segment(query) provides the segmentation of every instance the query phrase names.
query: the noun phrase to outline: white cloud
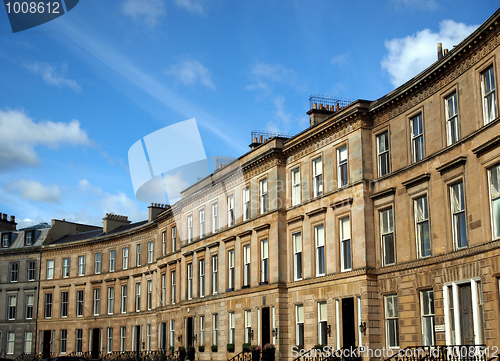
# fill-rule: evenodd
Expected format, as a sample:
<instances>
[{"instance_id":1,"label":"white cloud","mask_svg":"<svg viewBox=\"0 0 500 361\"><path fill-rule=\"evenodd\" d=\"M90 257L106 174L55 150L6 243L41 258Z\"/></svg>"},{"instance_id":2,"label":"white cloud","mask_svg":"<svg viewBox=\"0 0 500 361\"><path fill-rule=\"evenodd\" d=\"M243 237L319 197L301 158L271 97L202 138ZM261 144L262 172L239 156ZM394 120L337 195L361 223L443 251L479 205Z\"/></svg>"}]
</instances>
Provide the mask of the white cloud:
<instances>
[{"instance_id":1,"label":"white cloud","mask_svg":"<svg viewBox=\"0 0 500 361\"><path fill-rule=\"evenodd\" d=\"M287 68L280 64L270 64L261 63L254 65L250 71L250 76L252 83L246 87L249 90L261 89L266 90L270 88L273 84L280 83L291 84L295 82L296 77L296 73L292 70Z\"/></svg>"},{"instance_id":2,"label":"white cloud","mask_svg":"<svg viewBox=\"0 0 500 361\"><path fill-rule=\"evenodd\" d=\"M396 87L409 80L437 60L437 43L441 42L444 48L451 49L475 30L479 26L475 25L468 25L461 23L457 23L452 20L444 20L439 25L440 29L438 33L433 33L430 29L425 29L407 37L398 39L394 39L385 41L385 45L389 53L383 59L381 63L382 68L388 72L392 84Z\"/></svg>"},{"instance_id":3,"label":"white cloud","mask_svg":"<svg viewBox=\"0 0 500 361\"><path fill-rule=\"evenodd\" d=\"M198 1L188 0L175 0L175 4L180 7L185 9L191 12L202 13L204 13L204 10L201 4L202 3Z\"/></svg>"},{"instance_id":4,"label":"white cloud","mask_svg":"<svg viewBox=\"0 0 500 361\"><path fill-rule=\"evenodd\" d=\"M81 88L79 84L74 80L63 77L63 74L67 72L67 65L63 65L62 69L58 69L50 64L42 62L25 62L23 66L34 73L42 76L43 79L47 84L56 86L61 88L64 87L68 87L76 92L80 92Z\"/></svg>"},{"instance_id":5,"label":"white cloud","mask_svg":"<svg viewBox=\"0 0 500 361\"><path fill-rule=\"evenodd\" d=\"M215 86L211 78L211 74L209 70L198 61L194 60L185 60L180 63L173 65L164 73L174 77L185 85L191 85L199 82L203 85L210 88L215 89Z\"/></svg>"},{"instance_id":6,"label":"white cloud","mask_svg":"<svg viewBox=\"0 0 500 361\"><path fill-rule=\"evenodd\" d=\"M46 146L52 148L57 148L60 144L79 145L91 145L92 142L87 135L86 131L82 129L78 120L73 120L68 123L47 121L39 122L35 122L20 110L0 110L0 133L2 137L0 144L0 169L12 168L21 165L37 165L39 162L35 149L36 146Z\"/></svg>"},{"instance_id":7,"label":"white cloud","mask_svg":"<svg viewBox=\"0 0 500 361\"><path fill-rule=\"evenodd\" d=\"M340 67L344 67L350 65L351 61L352 61L350 53L343 53L345 54L340 54L333 57L330 61L330 62L332 65L336 65Z\"/></svg>"},{"instance_id":8,"label":"white cloud","mask_svg":"<svg viewBox=\"0 0 500 361\"><path fill-rule=\"evenodd\" d=\"M159 18L166 14L165 0L127 0L122 3L122 13L130 17L135 21L142 21L150 27L154 27L158 22Z\"/></svg>"},{"instance_id":9,"label":"white cloud","mask_svg":"<svg viewBox=\"0 0 500 361\"><path fill-rule=\"evenodd\" d=\"M11 191L18 191L22 198L32 201L55 203L59 203L62 196L62 193L58 185L54 184L49 186L43 186L40 182L33 180L28 180L23 179L12 182L6 186L6 190Z\"/></svg>"},{"instance_id":10,"label":"white cloud","mask_svg":"<svg viewBox=\"0 0 500 361\"><path fill-rule=\"evenodd\" d=\"M436 0L391 0L392 3L397 7L403 7L416 8L431 11L437 10L439 8L438 4Z\"/></svg>"}]
</instances>

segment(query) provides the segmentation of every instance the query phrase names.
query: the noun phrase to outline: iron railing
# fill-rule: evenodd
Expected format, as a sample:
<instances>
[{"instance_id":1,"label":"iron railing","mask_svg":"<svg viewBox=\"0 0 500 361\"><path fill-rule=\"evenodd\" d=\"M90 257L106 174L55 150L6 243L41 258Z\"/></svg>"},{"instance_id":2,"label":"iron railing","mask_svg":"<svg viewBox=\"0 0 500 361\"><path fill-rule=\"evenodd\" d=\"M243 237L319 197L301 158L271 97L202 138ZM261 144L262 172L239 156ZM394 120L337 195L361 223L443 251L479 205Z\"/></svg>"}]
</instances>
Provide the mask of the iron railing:
<instances>
[{"instance_id":1,"label":"iron railing","mask_svg":"<svg viewBox=\"0 0 500 361\"><path fill-rule=\"evenodd\" d=\"M334 106L334 107L338 104L339 107L342 108L347 106L355 101L355 100L345 98L341 98L319 95L311 95L309 99L309 109L313 109L313 105L316 104L318 105L321 104L324 106Z\"/></svg>"}]
</instances>

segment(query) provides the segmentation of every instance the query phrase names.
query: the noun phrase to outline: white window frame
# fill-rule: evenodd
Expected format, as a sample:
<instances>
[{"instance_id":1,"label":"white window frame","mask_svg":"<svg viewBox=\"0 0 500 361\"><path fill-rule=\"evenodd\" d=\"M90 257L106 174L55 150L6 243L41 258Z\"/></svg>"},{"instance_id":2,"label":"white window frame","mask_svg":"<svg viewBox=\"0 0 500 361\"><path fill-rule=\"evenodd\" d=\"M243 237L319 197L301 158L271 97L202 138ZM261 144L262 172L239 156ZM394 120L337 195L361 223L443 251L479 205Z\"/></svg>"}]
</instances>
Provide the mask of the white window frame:
<instances>
[{"instance_id":1,"label":"white window frame","mask_svg":"<svg viewBox=\"0 0 500 361\"><path fill-rule=\"evenodd\" d=\"M325 256L325 248L324 229L324 225L322 224L314 227L315 247L315 261L316 277L324 276L326 271Z\"/></svg>"},{"instance_id":2,"label":"white window frame","mask_svg":"<svg viewBox=\"0 0 500 361\"><path fill-rule=\"evenodd\" d=\"M392 206L389 208L384 209L379 212L380 222L381 247L382 251L382 262L383 266L392 265L396 263L396 244L394 235L393 208ZM392 252L392 260L389 259L391 254ZM388 245L388 243L392 243L392 245Z\"/></svg>"},{"instance_id":3,"label":"white window frame","mask_svg":"<svg viewBox=\"0 0 500 361\"><path fill-rule=\"evenodd\" d=\"M27 264L28 271L27 272L27 280L30 281L35 281L36 276L36 265L35 261L28 261Z\"/></svg>"},{"instance_id":4,"label":"white window frame","mask_svg":"<svg viewBox=\"0 0 500 361\"><path fill-rule=\"evenodd\" d=\"M259 181L260 202L260 214L262 214L267 213L268 209L268 195L267 178L265 178Z\"/></svg>"},{"instance_id":5,"label":"white window frame","mask_svg":"<svg viewBox=\"0 0 500 361\"><path fill-rule=\"evenodd\" d=\"M54 261L52 258L51 260L47 260L47 268L46 279L49 280L53 279L54 277Z\"/></svg>"},{"instance_id":6,"label":"white window frame","mask_svg":"<svg viewBox=\"0 0 500 361\"><path fill-rule=\"evenodd\" d=\"M82 255L78 256L78 276L84 276L85 274L85 255Z\"/></svg>"},{"instance_id":7,"label":"white window frame","mask_svg":"<svg viewBox=\"0 0 500 361\"><path fill-rule=\"evenodd\" d=\"M500 164L498 164L488 170L488 177L490 208L492 239L500 239Z\"/></svg>"},{"instance_id":8,"label":"white window frame","mask_svg":"<svg viewBox=\"0 0 500 361\"><path fill-rule=\"evenodd\" d=\"M389 131L385 131L377 135L377 159L378 177L382 177L390 173L390 148L389 135ZM385 171L384 168L384 164L385 166Z\"/></svg>"},{"instance_id":9,"label":"white window frame","mask_svg":"<svg viewBox=\"0 0 500 361\"><path fill-rule=\"evenodd\" d=\"M212 294L215 295L218 293L218 256L216 255L212 255L211 259L212 271Z\"/></svg>"},{"instance_id":10,"label":"white window frame","mask_svg":"<svg viewBox=\"0 0 500 361\"><path fill-rule=\"evenodd\" d=\"M153 293L152 284L152 280L150 279L148 280L147 281L147 310L152 310L152 291Z\"/></svg>"},{"instance_id":11,"label":"white window frame","mask_svg":"<svg viewBox=\"0 0 500 361\"><path fill-rule=\"evenodd\" d=\"M13 332L7 332L7 338L6 353L7 355L11 355L14 354L15 344L15 333Z\"/></svg>"},{"instance_id":12,"label":"white window frame","mask_svg":"<svg viewBox=\"0 0 500 361\"><path fill-rule=\"evenodd\" d=\"M177 230L175 226L173 226L171 231L172 239L172 252L175 252L176 250Z\"/></svg>"},{"instance_id":13,"label":"white window frame","mask_svg":"<svg viewBox=\"0 0 500 361\"><path fill-rule=\"evenodd\" d=\"M113 349L113 327L108 327L107 330L107 338L106 349L107 353L112 353Z\"/></svg>"},{"instance_id":14,"label":"white window frame","mask_svg":"<svg viewBox=\"0 0 500 361\"><path fill-rule=\"evenodd\" d=\"M446 125L447 145L449 146L457 142L460 138L459 120L458 107L458 96L456 91L445 98L445 109Z\"/></svg>"},{"instance_id":15,"label":"white window frame","mask_svg":"<svg viewBox=\"0 0 500 361\"><path fill-rule=\"evenodd\" d=\"M202 346L205 344L205 317L206 316L203 315L199 316L200 332L200 339L199 343L201 347Z\"/></svg>"},{"instance_id":16,"label":"white window frame","mask_svg":"<svg viewBox=\"0 0 500 361\"><path fill-rule=\"evenodd\" d=\"M120 352L122 352L122 353L126 351L126 327L122 326L120 328Z\"/></svg>"},{"instance_id":17,"label":"white window frame","mask_svg":"<svg viewBox=\"0 0 500 361\"><path fill-rule=\"evenodd\" d=\"M350 216L346 216L339 219L340 242L341 258L341 271L348 271L352 270L352 248L351 235L350 220Z\"/></svg>"},{"instance_id":18,"label":"white window frame","mask_svg":"<svg viewBox=\"0 0 500 361\"><path fill-rule=\"evenodd\" d=\"M147 259L148 264L153 263L154 261L154 241L149 241L148 244L148 261Z\"/></svg>"},{"instance_id":19,"label":"white window frame","mask_svg":"<svg viewBox=\"0 0 500 361\"><path fill-rule=\"evenodd\" d=\"M300 167L294 168L296 169L291 170L291 176L292 192L291 197L292 195L292 206L300 205L301 201L301 193L300 172Z\"/></svg>"},{"instance_id":20,"label":"white window frame","mask_svg":"<svg viewBox=\"0 0 500 361\"><path fill-rule=\"evenodd\" d=\"M425 147L424 130L423 115L421 112L410 118L411 140L412 164L418 162L425 158ZM414 126L418 124L418 127Z\"/></svg>"},{"instance_id":21,"label":"white window frame","mask_svg":"<svg viewBox=\"0 0 500 361\"><path fill-rule=\"evenodd\" d=\"M217 346L218 344L218 329L219 325L218 314L213 314L212 317L212 331L213 329L212 338L212 344Z\"/></svg>"},{"instance_id":22,"label":"white window frame","mask_svg":"<svg viewBox=\"0 0 500 361\"><path fill-rule=\"evenodd\" d=\"M112 315L114 312L114 287L112 286L107 288L108 290L107 295L108 293L107 311L108 315Z\"/></svg>"},{"instance_id":23,"label":"white window frame","mask_svg":"<svg viewBox=\"0 0 500 361\"><path fill-rule=\"evenodd\" d=\"M435 345L435 319L434 298L434 294L433 290L424 290L420 292L421 317L422 333L422 342L423 346L431 346ZM430 298L429 295L433 295Z\"/></svg>"},{"instance_id":24,"label":"white window frame","mask_svg":"<svg viewBox=\"0 0 500 361\"><path fill-rule=\"evenodd\" d=\"M302 253L303 249L302 236L302 232L296 232L292 234L293 250L294 250L293 271L293 276L295 281L302 280L303 274Z\"/></svg>"},{"instance_id":25,"label":"white window frame","mask_svg":"<svg viewBox=\"0 0 500 361\"><path fill-rule=\"evenodd\" d=\"M242 217L243 221L245 221L249 220L250 216L250 190L249 186L245 186L242 191Z\"/></svg>"},{"instance_id":26,"label":"white window frame","mask_svg":"<svg viewBox=\"0 0 500 361\"><path fill-rule=\"evenodd\" d=\"M261 275L261 279L260 280L261 284L265 284L269 283L269 243L267 237L266 239L262 239L260 242L261 262L261 267L260 271Z\"/></svg>"},{"instance_id":27,"label":"white window frame","mask_svg":"<svg viewBox=\"0 0 500 361\"><path fill-rule=\"evenodd\" d=\"M234 312L229 312L229 344L235 344L235 312L233 311Z\"/></svg>"},{"instance_id":28,"label":"white window frame","mask_svg":"<svg viewBox=\"0 0 500 361\"><path fill-rule=\"evenodd\" d=\"M172 271L171 272L171 303L174 304L176 303L176 271L174 270Z\"/></svg>"},{"instance_id":29,"label":"white window frame","mask_svg":"<svg viewBox=\"0 0 500 361\"><path fill-rule=\"evenodd\" d=\"M186 269L187 267L187 299L190 300L193 298L193 292L192 294L193 288L193 267L192 263L188 263Z\"/></svg>"},{"instance_id":30,"label":"white window frame","mask_svg":"<svg viewBox=\"0 0 500 361\"><path fill-rule=\"evenodd\" d=\"M199 273L199 297L202 298L205 296L205 261L204 259L200 259L198 263Z\"/></svg>"},{"instance_id":31,"label":"white window frame","mask_svg":"<svg viewBox=\"0 0 500 361\"><path fill-rule=\"evenodd\" d=\"M175 320L170 320L169 327L170 338L169 339L169 345L170 347L174 347L175 345Z\"/></svg>"},{"instance_id":32,"label":"white window frame","mask_svg":"<svg viewBox=\"0 0 500 361\"><path fill-rule=\"evenodd\" d=\"M227 217L228 217L227 221L228 227L232 227L233 226L235 222L234 209L234 195L229 195L227 198Z\"/></svg>"},{"instance_id":33,"label":"white window frame","mask_svg":"<svg viewBox=\"0 0 500 361\"><path fill-rule=\"evenodd\" d=\"M430 223L430 216L429 211L428 198L427 193L421 196L414 199L415 231L416 240L417 246L417 252L418 258L423 258L432 256L432 245ZM425 248L425 233L426 232L422 233L422 228L424 231L427 226L429 241L428 240L429 246L428 252ZM423 207L425 204L425 210Z\"/></svg>"},{"instance_id":34,"label":"white window frame","mask_svg":"<svg viewBox=\"0 0 500 361\"><path fill-rule=\"evenodd\" d=\"M53 294L50 292L46 293L45 294L45 306L44 311L45 309L44 315L45 319L49 319L52 318L52 310Z\"/></svg>"},{"instance_id":35,"label":"white window frame","mask_svg":"<svg viewBox=\"0 0 500 361\"><path fill-rule=\"evenodd\" d=\"M136 312L140 312L141 310L141 282L136 282L135 285L135 310Z\"/></svg>"},{"instance_id":36,"label":"white window frame","mask_svg":"<svg viewBox=\"0 0 500 361\"><path fill-rule=\"evenodd\" d=\"M66 318L68 315L69 295L69 292L67 291L62 291L61 294L61 318Z\"/></svg>"},{"instance_id":37,"label":"white window frame","mask_svg":"<svg viewBox=\"0 0 500 361\"><path fill-rule=\"evenodd\" d=\"M452 231L455 250L467 247L468 245L467 228L466 211L466 207L464 191L464 183L462 179L461 181L450 185L449 187L450 201L451 214L452 222Z\"/></svg>"},{"instance_id":38,"label":"white window frame","mask_svg":"<svg viewBox=\"0 0 500 361\"><path fill-rule=\"evenodd\" d=\"M327 326L328 322L327 313L327 302L325 301L321 301L317 303L317 315L318 323L317 327L318 337L318 344L321 345L327 345L328 343Z\"/></svg>"},{"instance_id":39,"label":"white window frame","mask_svg":"<svg viewBox=\"0 0 500 361\"><path fill-rule=\"evenodd\" d=\"M161 276L161 305L164 306L166 305L166 273L162 273Z\"/></svg>"},{"instance_id":40,"label":"white window frame","mask_svg":"<svg viewBox=\"0 0 500 361\"><path fill-rule=\"evenodd\" d=\"M481 73L481 87L483 103L483 116L485 125L497 118L497 108L495 78L495 74L493 65L491 65Z\"/></svg>"},{"instance_id":41,"label":"white window frame","mask_svg":"<svg viewBox=\"0 0 500 361\"><path fill-rule=\"evenodd\" d=\"M297 345L304 346L305 337L304 332L304 307L301 303L301 305L295 305L295 344Z\"/></svg>"},{"instance_id":42,"label":"white window frame","mask_svg":"<svg viewBox=\"0 0 500 361\"><path fill-rule=\"evenodd\" d=\"M94 316L98 316L100 313L100 288L95 288L93 291L93 314Z\"/></svg>"},{"instance_id":43,"label":"white window frame","mask_svg":"<svg viewBox=\"0 0 500 361\"><path fill-rule=\"evenodd\" d=\"M396 294L384 296L385 327L386 329L386 345L388 349L399 348L399 328L398 305L398 299ZM393 331L394 336L395 337L391 338L391 329L395 330Z\"/></svg>"},{"instance_id":44,"label":"white window frame","mask_svg":"<svg viewBox=\"0 0 500 361\"><path fill-rule=\"evenodd\" d=\"M123 314L127 313L127 295L128 289L127 285L121 285L121 299L120 312Z\"/></svg>"},{"instance_id":45,"label":"white window frame","mask_svg":"<svg viewBox=\"0 0 500 361\"><path fill-rule=\"evenodd\" d=\"M165 256L167 251L167 242L166 231L163 231L162 234L162 255Z\"/></svg>"},{"instance_id":46,"label":"white window frame","mask_svg":"<svg viewBox=\"0 0 500 361\"><path fill-rule=\"evenodd\" d=\"M136 266L139 267L141 266L141 261L142 245L141 243L137 243L136 246Z\"/></svg>"},{"instance_id":47,"label":"white window frame","mask_svg":"<svg viewBox=\"0 0 500 361\"><path fill-rule=\"evenodd\" d=\"M218 204L219 203L215 202L211 204L212 216L212 233L216 233L218 230Z\"/></svg>"},{"instance_id":48,"label":"white window frame","mask_svg":"<svg viewBox=\"0 0 500 361\"><path fill-rule=\"evenodd\" d=\"M34 311L34 294L26 294L26 306L25 319L29 320L33 319Z\"/></svg>"},{"instance_id":49,"label":"white window frame","mask_svg":"<svg viewBox=\"0 0 500 361\"><path fill-rule=\"evenodd\" d=\"M116 250L110 250L109 253L109 272L115 272L116 268Z\"/></svg>"},{"instance_id":50,"label":"white window frame","mask_svg":"<svg viewBox=\"0 0 500 361\"><path fill-rule=\"evenodd\" d=\"M248 244L243 246L243 287L249 287L250 285L250 276L251 278L250 269L250 259L251 261L250 245Z\"/></svg>"},{"instance_id":51,"label":"white window frame","mask_svg":"<svg viewBox=\"0 0 500 361\"><path fill-rule=\"evenodd\" d=\"M191 243L193 240L193 217L192 215L188 215L187 218L187 243Z\"/></svg>"},{"instance_id":52,"label":"white window frame","mask_svg":"<svg viewBox=\"0 0 500 361\"><path fill-rule=\"evenodd\" d=\"M203 208L199 210L199 232L200 238L203 238L205 234L205 209Z\"/></svg>"},{"instance_id":53,"label":"white window frame","mask_svg":"<svg viewBox=\"0 0 500 361\"><path fill-rule=\"evenodd\" d=\"M100 252L94 254L94 273L96 274L100 274L102 269L102 253Z\"/></svg>"},{"instance_id":54,"label":"white window frame","mask_svg":"<svg viewBox=\"0 0 500 361\"><path fill-rule=\"evenodd\" d=\"M244 334L244 342L250 344L252 341L251 336L251 310L245 310L244 313L244 320L245 324L244 325L245 329Z\"/></svg>"},{"instance_id":55,"label":"white window frame","mask_svg":"<svg viewBox=\"0 0 500 361\"><path fill-rule=\"evenodd\" d=\"M323 188L322 167L322 157L320 156L312 161L313 179L313 197L315 198L322 195L323 193Z\"/></svg>"},{"instance_id":56,"label":"white window frame","mask_svg":"<svg viewBox=\"0 0 500 361\"><path fill-rule=\"evenodd\" d=\"M234 290L235 286L235 268L234 270L235 264L235 253L234 249L228 251L228 289L230 290Z\"/></svg>"},{"instance_id":57,"label":"white window frame","mask_svg":"<svg viewBox=\"0 0 500 361\"><path fill-rule=\"evenodd\" d=\"M337 148L337 164L338 188L341 188L347 185L348 185L349 181L348 158L347 145L340 146L342 147ZM345 178L342 176L345 175Z\"/></svg>"},{"instance_id":58,"label":"white window frame","mask_svg":"<svg viewBox=\"0 0 500 361\"><path fill-rule=\"evenodd\" d=\"M60 332L60 353L62 354L66 354L67 350L67 329L61 329Z\"/></svg>"},{"instance_id":59,"label":"white window frame","mask_svg":"<svg viewBox=\"0 0 500 361\"><path fill-rule=\"evenodd\" d=\"M122 269L124 270L128 269L129 255L129 249L128 247L124 247L122 251Z\"/></svg>"},{"instance_id":60,"label":"white window frame","mask_svg":"<svg viewBox=\"0 0 500 361\"><path fill-rule=\"evenodd\" d=\"M17 315L17 295L8 295L7 299L8 301L8 320L15 320Z\"/></svg>"}]
</instances>

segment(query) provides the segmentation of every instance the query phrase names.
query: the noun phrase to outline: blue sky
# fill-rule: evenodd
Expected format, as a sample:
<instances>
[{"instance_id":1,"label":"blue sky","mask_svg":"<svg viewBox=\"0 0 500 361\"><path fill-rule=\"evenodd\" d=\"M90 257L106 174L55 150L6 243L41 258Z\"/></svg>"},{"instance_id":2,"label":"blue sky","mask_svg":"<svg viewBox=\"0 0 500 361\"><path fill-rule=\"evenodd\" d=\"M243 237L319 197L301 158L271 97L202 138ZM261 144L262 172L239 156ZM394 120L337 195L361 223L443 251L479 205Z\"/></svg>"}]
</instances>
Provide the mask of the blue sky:
<instances>
[{"instance_id":1,"label":"blue sky","mask_svg":"<svg viewBox=\"0 0 500 361\"><path fill-rule=\"evenodd\" d=\"M0 8L0 212L15 215L20 227L53 219L62 219L99 225L105 213L128 215L130 220L137 221L147 218L147 204L135 200L128 168L127 152L136 141L161 128L191 118L196 118L207 155L227 155L237 157L248 151L251 130L270 130L296 134L308 126L309 95L316 94L355 99L375 100L410 79L435 61L437 41L450 49L467 36L499 8L500 0L391 0L346 2L322 0L299 1L273 0L238 1L220 0L83 0L66 15L40 26L13 34L4 7Z\"/></svg>"}]
</instances>

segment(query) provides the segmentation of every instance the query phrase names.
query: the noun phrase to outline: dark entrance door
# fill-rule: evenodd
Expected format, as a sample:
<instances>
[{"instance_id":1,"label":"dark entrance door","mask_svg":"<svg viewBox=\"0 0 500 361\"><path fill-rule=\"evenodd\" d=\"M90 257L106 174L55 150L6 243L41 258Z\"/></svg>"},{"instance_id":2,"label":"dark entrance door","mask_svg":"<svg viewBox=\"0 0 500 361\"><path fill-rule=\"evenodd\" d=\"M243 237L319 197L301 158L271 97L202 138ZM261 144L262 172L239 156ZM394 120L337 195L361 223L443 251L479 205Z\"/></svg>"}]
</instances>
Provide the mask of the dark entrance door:
<instances>
[{"instance_id":1,"label":"dark entrance door","mask_svg":"<svg viewBox=\"0 0 500 361\"><path fill-rule=\"evenodd\" d=\"M355 326L354 303L354 298L347 298L342 300L342 321L343 347L346 348L355 347L356 340L355 339Z\"/></svg>"},{"instance_id":2,"label":"dark entrance door","mask_svg":"<svg viewBox=\"0 0 500 361\"><path fill-rule=\"evenodd\" d=\"M262 330L261 328L262 336L262 346L266 345L266 344L270 343L270 309L269 307L265 307L263 308L262 309L262 318L261 322Z\"/></svg>"},{"instance_id":3,"label":"dark entrance door","mask_svg":"<svg viewBox=\"0 0 500 361\"><path fill-rule=\"evenodd\" d=\"M134 348L137 355L139 355L139 353L141 350L141 327L139 326L135 326L135 348Z\"/></svg>"},{"instance_id":4,"label":"dark entrance door","mask_svg":"<svg viewBox=\"0 0 500 361\"><path fill-rule=\"evenodd\" d=\"M50 358L50 353L51 331L49 330L44 330L43 333L43 337L42 354L42 358Z\"/></svg>"},{"instance_id":5,"label":"dark entrance door","mask_svg":"<svg viewBox=\"0 0 500 361\"><path fill-rule=\"evenodd\" d=\"M463 345L470 345L474 344L473 319L472 307L471 292L471 288L470 284L459 285L459 292L460 312L461 316L460 321L460 325L462 338L461 343Z\"/></svg>"},{"instance_id":6,"label":"dark entrance door","mask_svg":"<svg viewBox=\"0 0 500 361\"><path fill-rule=\"evenodd\" d=\"M166 340L167 328L166 323L162 323L161 326L161 346L160 344L161 350L165 351L166 349Z\"/></svg>"},{"instance_id":7,"label":"dark entrance door","mask_svg":"<svg viewBox=\"0 0 500 361\"><path fill-rule=\"evenodd\" d=\"M187 339L186 337L187 346L194 346L193 333L193 319L194 318L190 317L188 319L187 317L186 334Z\"/></svg>"},{"instance_id":8,"label":"dark entrance door","mask_svg":"<svg viewBox=\"0 0 500 361\"><path fill-rule=\"evenodd\" d=\"M100 329L98 328L93 328L92 331L92 344L91 351L92 359L96 359L99 357L100 349L99 351L100 341Z\"/></svg>"}]
</instances>

